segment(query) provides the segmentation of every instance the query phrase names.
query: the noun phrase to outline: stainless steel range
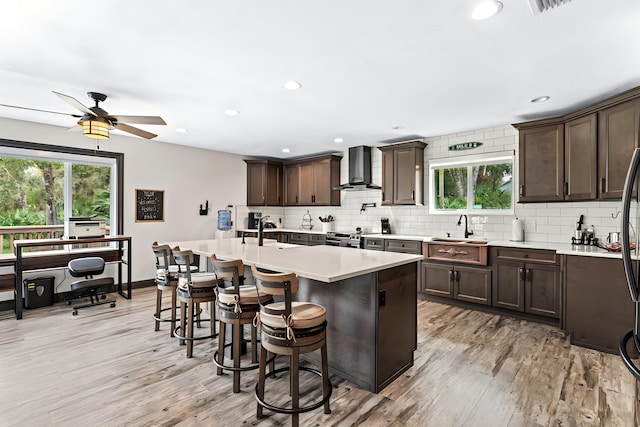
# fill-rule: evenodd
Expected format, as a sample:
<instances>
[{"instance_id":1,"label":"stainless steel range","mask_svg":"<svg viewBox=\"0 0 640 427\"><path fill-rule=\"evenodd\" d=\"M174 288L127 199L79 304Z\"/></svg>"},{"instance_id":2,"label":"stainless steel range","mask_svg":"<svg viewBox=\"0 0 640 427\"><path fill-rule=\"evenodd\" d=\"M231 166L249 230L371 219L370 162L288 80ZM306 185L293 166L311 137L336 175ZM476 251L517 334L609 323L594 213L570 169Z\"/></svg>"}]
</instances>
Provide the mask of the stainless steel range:
<instances>
[{"instance_id":1,"label":"stainless steel range","mask_svg":"<svg viewBox=\"0 0 640 427\"><path fill-rule=\"evenodd\" d=\"M362 248L362 231L360 227L358 227L355 232L334 232L336 231L327 232L326 237L326 245L335 246L349 247L354 248Z\"/></svg>"}]
</instances>

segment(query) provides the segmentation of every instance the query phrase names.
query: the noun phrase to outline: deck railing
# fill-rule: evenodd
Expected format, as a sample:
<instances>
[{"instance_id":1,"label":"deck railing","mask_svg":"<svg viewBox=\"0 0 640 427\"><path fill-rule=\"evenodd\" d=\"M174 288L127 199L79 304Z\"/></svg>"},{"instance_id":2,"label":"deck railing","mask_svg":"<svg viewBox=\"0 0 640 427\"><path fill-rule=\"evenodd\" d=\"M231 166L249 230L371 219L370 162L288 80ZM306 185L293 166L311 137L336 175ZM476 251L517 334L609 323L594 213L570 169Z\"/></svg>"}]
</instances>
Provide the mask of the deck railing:
<instances>
[{"instance_id":1,"label":"deck railing","mask_svg":"<svg viewBox=\"0 0 640 427\"><path fill-rule=\"evenodd\" d=\"M0 247L3 254L14 252L13 244L15 240L44 239L62 238L64 232L64 225L37 225L33 226L0 226ZM44 250L61 249L61 246L52 245L33 248L32 250ZM109 227L107 227L106 234L109 235ZM103 244L96 244L95 245L100 246Z\"/></svg>"}]
</instances>

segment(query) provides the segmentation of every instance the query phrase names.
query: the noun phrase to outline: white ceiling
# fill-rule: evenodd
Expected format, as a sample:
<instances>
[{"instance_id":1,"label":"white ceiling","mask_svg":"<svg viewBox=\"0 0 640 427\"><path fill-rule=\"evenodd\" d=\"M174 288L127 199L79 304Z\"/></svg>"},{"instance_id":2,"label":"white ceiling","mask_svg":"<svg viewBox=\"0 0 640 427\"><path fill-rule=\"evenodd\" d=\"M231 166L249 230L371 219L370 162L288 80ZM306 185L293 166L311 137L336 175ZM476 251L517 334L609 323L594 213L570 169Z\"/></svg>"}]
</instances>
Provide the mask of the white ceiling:
<instances>
[{"instance_id":1,"label":"white ceiling","mask_svg":"<svg viewBox=\"0 0 640 427\"><path fill-rule=\"evenodd\" d=\"M85 92L98 91L109 96L101 106L111 114L162 116L168 126L134 125L159 135L156 140L249 155L292 157L330 151L343 151L354 145L378 145L382 141L416 134L428 137L552 116L579 108L640 84L640 0L576 0L534 16L527 0L504 0L501 13L485 21L472 21L467 17L476 0L363 0L113 0L98 2L67 0L13 0L0 4L0 103L76 114L75 110L51 92L57 91L74 97L88 107L94 105ZM68 116L0 107L0 116L68 127L78 120ZM282 87L289 80L302 82L302 89L290 92ZM544 94L552 97L547 103L535 104L528 101ZM241 112L233 118L223 113L229 107ZM187 133L177 133L175 128L187 128ZM332 141L338 137L345 139L341 145ZM290 154L282 154L282 148L291 148Z\"/></svg>"}]
</instances>

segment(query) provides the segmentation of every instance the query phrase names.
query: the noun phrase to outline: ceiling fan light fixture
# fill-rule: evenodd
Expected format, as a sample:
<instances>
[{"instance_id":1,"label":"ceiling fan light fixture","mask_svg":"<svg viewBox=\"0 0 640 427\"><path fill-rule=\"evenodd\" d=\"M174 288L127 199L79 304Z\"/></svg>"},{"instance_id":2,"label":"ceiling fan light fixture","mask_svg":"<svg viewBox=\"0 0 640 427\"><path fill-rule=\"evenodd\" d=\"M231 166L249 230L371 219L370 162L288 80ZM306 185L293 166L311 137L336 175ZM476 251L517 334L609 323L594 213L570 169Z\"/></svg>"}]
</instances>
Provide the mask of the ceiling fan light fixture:
<instances>
[{"instance_id":1,"label":"ceiling fan light fixture","mask_svg":"<svg viewBox=\"0 0 640 427\"><path fill-rule=\"evenodd\" d=\"M83 121L78 122L83 128L83 132L84 136L94 139L109 139L109 128L110 124L106 121L99 118L94 117Z\"/></svg>"}]
</instances>

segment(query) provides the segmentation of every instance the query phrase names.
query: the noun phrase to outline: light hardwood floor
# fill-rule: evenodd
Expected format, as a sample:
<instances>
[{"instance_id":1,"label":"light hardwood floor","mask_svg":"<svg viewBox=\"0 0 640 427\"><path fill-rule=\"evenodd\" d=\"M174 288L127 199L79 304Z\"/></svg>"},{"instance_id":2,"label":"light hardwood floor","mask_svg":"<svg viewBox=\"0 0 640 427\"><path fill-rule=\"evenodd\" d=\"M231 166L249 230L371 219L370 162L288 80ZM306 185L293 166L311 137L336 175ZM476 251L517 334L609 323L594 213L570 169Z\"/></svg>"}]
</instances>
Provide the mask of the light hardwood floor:
<instances>
[{"instance_id":1,"label":"light hardwood floor","mask_svg":"<svg viewBox=\"0 0 640 427\"><path fill-rule=\"evenodd\" d=\"M253 391L256 372L242 373L241 393L233 395L230 375L218 377L211 359L216 346L213 341L195 342L193 359L186 359L186 349L169 336L167 323L160 332L154 332L152 316L156 288L134 290L132 301L119 298L115 309L104 306L82 309L76 317L65 304L26 311L23 320L16 321L12 311L0 311L0 426L141 426L154 425L259 426L290 425L289 416L267 412L265 418L256 421ZM321 409L300 416L303 426L635 426L636 385L618 357L570 345L563 333L553 327L420 300L418 311L418 344L414 366L378 395L365 391L333 376L332 414L326 416ZM286 398L286 376L268 384L267 394L277 400ZM302 388L317 393L317 377L303 375Z\"/></svg>"}]
</instances>

